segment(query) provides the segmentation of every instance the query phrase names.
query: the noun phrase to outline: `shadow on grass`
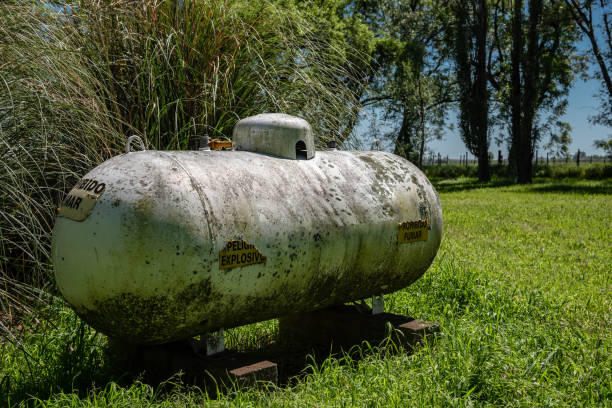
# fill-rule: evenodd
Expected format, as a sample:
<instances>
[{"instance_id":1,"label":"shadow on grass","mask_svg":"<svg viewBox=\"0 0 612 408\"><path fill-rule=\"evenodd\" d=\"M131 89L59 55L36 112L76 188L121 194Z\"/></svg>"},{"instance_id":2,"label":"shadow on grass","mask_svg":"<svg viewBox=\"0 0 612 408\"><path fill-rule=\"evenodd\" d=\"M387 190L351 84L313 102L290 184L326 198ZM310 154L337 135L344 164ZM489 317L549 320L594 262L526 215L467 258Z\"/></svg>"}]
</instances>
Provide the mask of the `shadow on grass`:
<instances>
[{"instance_id":1,"label":"shadow on grass","mask_svg":"<svg viewBox=\"0 0 612 408\"><path fill-rule=\"evenodd\" d=\"M119 342L111 342L111 365L134 379L138 378L158 390L165 391L168 378L175 378L179 372L182 385L201 387L210 396L215 397L229 389L254 386L256 380L271 381L281 386L297 384L306 375L316 372L327 364L350 365L372 355L382 356L409 353L427 337L433 339L438 331L438 325L420 323L409 317L387 313L372 315L358 311L354 306L342 305L318 311L289 316L283 333L256 348L240 351L227 349L223 352L209 356L192 339L156 346L134 346Z\"/></svg>"},{"instance_id":2,"label":"shadow on grass","mask_svg":"<svg viewBox=\"0 0 612 408\"><path fill-rule=\"evenodd\" d=\"M525 192L550 193L565 193L591 195L612 195L612 183L608 182L577 183L574 181L560 181L548 182L544 181L545 184L534 184L527 187Z\"/></svg>"},{"instance_id":3,"label":"shadow on grass","mask_svg":"<svg viewBox=\"0 0 612 408\"><path fill-rule=\"evenodd\" d=\"M100 342L104 337L94 331L81 321L70 321L74 325L72 331L62 338L42 338L44 345L31 356L26 348L12 352L28 354L23 364L0 372L0 407L19 405L28 406L45 401L57 394L73 394L78 400L90 397L93 390L104 390L116 386L127 391L136 384L147 384L155 395L166 395L189 386L205 391L209 398L216 399L231 391L242 387L241 383L227 377L227 371L234 369L231 365L237 362L242 366L268 360L277 364L279 386L294 385L302 380L305 375L315 373L328 364L351 365L373 355L381 356L403 353L411 353L415 344L397 344L388 337L383 340L369 343L365 341L350 347L339 347L328 345L298 346L274 340L256 350L241 352L227 351L217 358L230 363L210 363L216 356L202 358L193 351L187 341L143 348L138 351L131 347L118 349L116 344ZM0 342L0 358L3 352ZM262 383L262 388L266 388L266 383Z\"/></svg>"},{"instance_id":4,"label":"shadow on grass","mask_svg":"<svg viewBox=\"0 0 612 408\"><path fill-rule=\"evenodd\" d=\"M520 186L511 179L495 179L489 182L481 182L474 178L461 178L454 180L439 180L433 179L432 182L438 192L443 193L476 190L474 189L493 188L515 186L519 187L515 192L532 193L561 193L591 195L612 195L612 180L608 179L604 180L567 179L557 180L545 178L536 178L533 183Z\"/></svg>"},{"instance_id":5,"label":"shadow on grass","mask_svg":"<svg viewBox=\"0 0 612 408\"><path fill-rule=\"evenodd\" d=\"M481 182L476 179L470 179L462 178L455 180L437 180L433 179L432 181L437 191L442 193L447 192L467 191L476 189L487 188L492 188L510 186L514 184L511 179L496 179L489 182Z\"/></svg>"}]
</instances>

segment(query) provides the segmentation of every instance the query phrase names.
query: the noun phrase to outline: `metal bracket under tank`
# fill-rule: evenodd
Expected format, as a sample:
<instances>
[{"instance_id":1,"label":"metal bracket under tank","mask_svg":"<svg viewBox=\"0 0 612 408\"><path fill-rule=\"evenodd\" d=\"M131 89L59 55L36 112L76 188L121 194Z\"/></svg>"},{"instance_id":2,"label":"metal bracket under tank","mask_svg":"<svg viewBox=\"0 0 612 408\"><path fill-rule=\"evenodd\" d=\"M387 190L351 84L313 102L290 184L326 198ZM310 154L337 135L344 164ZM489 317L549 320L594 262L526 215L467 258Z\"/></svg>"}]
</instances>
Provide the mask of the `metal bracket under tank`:
<instances>
[{"instance_id":1,"label":"metal bracket under tank","mask_svg":"<svg viewBox=\"0 0 612 408\"><path fill-rule=\"evenodd\" d=\"M384 312L384 296L382 295L378 296L374 295L373 297L372 295L372 314L374 315L379 314Z\"/></svg>"},{"instance_id":2,"label":"metal bracket under tank","mask_svg":"<svg viewBox=\"0 0 612 408\"><path fill-rule=\"evenodd\" d=\"M210 356L222 353L225 351L224 329L217 330L219 331L204 334L198 339L192 338L194 339L189 340L190 346L194 353L199 354L205 354L206 356Z\"/></svg>"}]
</instances>

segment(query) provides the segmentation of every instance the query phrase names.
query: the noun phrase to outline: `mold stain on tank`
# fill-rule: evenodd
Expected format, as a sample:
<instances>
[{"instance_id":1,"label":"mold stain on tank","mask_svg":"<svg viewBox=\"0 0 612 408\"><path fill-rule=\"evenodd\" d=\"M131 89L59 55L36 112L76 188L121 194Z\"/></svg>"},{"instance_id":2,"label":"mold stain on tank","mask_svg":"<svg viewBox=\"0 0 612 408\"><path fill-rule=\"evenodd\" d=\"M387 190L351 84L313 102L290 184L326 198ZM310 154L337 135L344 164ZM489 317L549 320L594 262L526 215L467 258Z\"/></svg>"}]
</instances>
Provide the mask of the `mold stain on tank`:
<instances>
[{"instance_id":1,"label":"mold stain on tank","mask_svg":"<svg viewBox=\"0 0 612 408\"><path fill-rule=\"evenodd\" d=\"M92 309L76 310L80 317L93 327L113 337L119 338L129 343L150 344L159 344L186 337L192 334L192 328L186 320L186 310L190 304L194 310L205 310L212 298L220 298L223 294L213 293L209 278L190 285L175 295L171 295L144 297L129 293L124 293L103 301L96 301ZM130 338L125 338L126 333L130 334ZM177 326L183 328L177 330Z\"/></svg>"},{"instance_id":2,"label":"mold stain on tank","mask_svg":"<svg viewBox=\"0 0 612 408\"><path fill-rule=\"evenodd\" d=\"M387 183L391 181L391 179L388 173L388 169L381 163L373 158L368 154L363 154L356 156L360 159L370 168L375 171L376 180L380 180Z\"/></svg>"},{"instance_id":3,"label":"mold stain on tank","mask_svg":"<svg viewBox=\"0 0 612 408\"><path fill-rule=\"evenodd\" d=\"M385 202L382 207L384 215L390 216L394 215L394 212L392 207L389 202Z\"/></svg>"},{"instance_id":4,"label":"mold stain on tank","mask_svg":"<svg viewBox=\"0 0 612 408\"><path fill-rule=\"evenodd\" d=\"M411 177L412 182L416 185L418 198L419 198L418 205L418 211L420 219L430 218L430 207L429 202L427 199L427 195L424 187L421 183L419 179L413 174Z\"/></svg>"},{"instance_id":5,"label":"mold stain on tank","mask_svg":"<svg viewBox=\"0 0 612 408\"><path fill-rule=\"evenodd\" d=\"M151 215L155 204L150 196L144 195L135 202L134 208L140 217L146 217Z\"/></svg>"}]
</instances>

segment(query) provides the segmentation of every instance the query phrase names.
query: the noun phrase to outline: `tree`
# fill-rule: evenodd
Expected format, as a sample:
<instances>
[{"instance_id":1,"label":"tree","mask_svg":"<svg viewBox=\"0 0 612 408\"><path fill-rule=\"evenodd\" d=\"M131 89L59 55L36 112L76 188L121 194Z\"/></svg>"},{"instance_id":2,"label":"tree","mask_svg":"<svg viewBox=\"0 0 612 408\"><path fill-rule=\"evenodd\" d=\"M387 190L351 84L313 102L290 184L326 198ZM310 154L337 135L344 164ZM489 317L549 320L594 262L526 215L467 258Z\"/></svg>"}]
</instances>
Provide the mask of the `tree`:
<instances>
[{"instance_id":1,"label":"tree","mask_svg":"<svg viewBox=\"0 0 612 408\"><path fill-rule=\"evenodd\" d=\"M489 111L489 95L487 84L487 58L489 22L488 17L488 5L486 0L470 0L469 2L459 1L453 4L455 16L455 60L459 99L459 116L461 137L469 151L478 158L478 173L480 181L490 181L489 158L489 137L488 133Z\"/></svg>"},{"instance_id":2,"label":"tree","mask_svg":"<svg viewBox=\"0 0 612 408\"><path fill-rule=\"evenodd\" d=\"M575 22L581 31L588 39L591 46L592 54L597 64L599 70L596 76L602 83L602 90L600 94L601 104L600 113L592 118L594 122L605 126L612 127L612 79L610 75L612 68L612 10L609 8L611 4L609 0L564 0ZM594 11L601 12L602 23L598 25L593 16Z\"/></svg>"},{"instance_id":3,"label":"tree","mask_svg":"<svg viewBox=\"0 0 612 408\"><path fill-rule=\"evenodd\" d=\"M546 151L555 157L567 157L569 153L569 146L571 143L571 126L567 123L558 121L555 127L545 126L543 130L549 132L549 142L544 147Z\"/></svg>"},{"instance_id":4,"label":"tree","mask_svg":"<svg viewBox=\"0 0 612 408\"><path fill-rule=\"evenodd\" d=\"M446 9L440 1L398 0L357 1L357 9L375 32L378 39L374 53L377 70L377 75L370 88L370 95L364 102L372 102L384 111L386 120L394 120L398 124L392 133L395 146L395 153L414 161L422 167L427 141L440 136L440 130L444 123L446 109L453 97L450 68L447 63L450 51L445 41L443 28L447 22Z\"/></svg>"},{"instance_id":5,"label":"tree","mask_svg":"<svg viewBox=\"0 0 612 408\"><path fill-rule=\"evenodd\" d=\"M343 51L351 65L347 70L355 73L350 81L344 81L360 101L353 108L355 112L366 107L383 113L383 123L394 122L398 125L386 137L391 137L395 145L395 152L422 166L427 141L440 136L445 117L446 107L452 99L450 67L446 63L449 52L444 40L445 3L437 0L311 0L303 2L296 0L285 0L307 10L316 28L313 32L314 36L324 39L335 48ZM345 138L353 130L354 121L344 126L342 132Z\"/></svg>"},{"instance_id":6,"label":"tree","mask_svg":"<svg viewBox=\"0 0 612 408\"><path fill-rule=\"evenodd\" d=\"M511 20L511 56L508 105L511 117L510 140L510 155L511 167L515 170L518 183L528 183L532 181L532 163L534 151L542 135L541 128L545 123L551 123L545 116L547 112L553 117L558 117L564 113L566 106L566 96L578 66L575 46L577 34L569 12L559 0L528 0L527 9L527 16L523 16L524 4L523 0L515 0Z\"/></svg>"},{"instance_id":7,"label":"tree","mask_svg":"<svg viewBox=\"0 0 612 408\"><path fill-rule=\"evenodd\" d=\"M602 140L595 140L594 145L596 148L604 150L605 154L610 157L612 157L612 135L608 135L608 140L600 139Z\"/></svg>"}]
</instances>

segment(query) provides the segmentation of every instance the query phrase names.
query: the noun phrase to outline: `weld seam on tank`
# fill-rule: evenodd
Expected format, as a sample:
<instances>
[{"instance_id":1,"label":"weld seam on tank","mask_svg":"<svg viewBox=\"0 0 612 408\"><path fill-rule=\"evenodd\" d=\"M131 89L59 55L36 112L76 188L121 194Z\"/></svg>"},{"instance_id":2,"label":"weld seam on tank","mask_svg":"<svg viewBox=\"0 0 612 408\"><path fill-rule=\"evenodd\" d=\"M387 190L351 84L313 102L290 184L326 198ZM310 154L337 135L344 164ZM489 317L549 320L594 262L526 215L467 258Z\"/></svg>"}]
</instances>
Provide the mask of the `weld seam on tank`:
<instances>
[{"instance_id":1,"label":"weld seam on tank","mask_svg":"<svg viewBox=\"0 0 612 408\"><path fill-rule=\"evenodd\" d=\"M207 228L209 236L209 240L213 241L215 238L215 234L213 230L212 230L214 226L211 223L210 217L214 217L213 211L211 207L207 208L205 204L209 204L206 196L201 190L201 186L197 182L191 173L177 160L169 154L162 151L158 151L161 155L169 159L174 163L178 165L185 173L189 179L192 187L197 193L200 198L201 207L205 216L205 221Z\"/></svg>"}]
</instances>

